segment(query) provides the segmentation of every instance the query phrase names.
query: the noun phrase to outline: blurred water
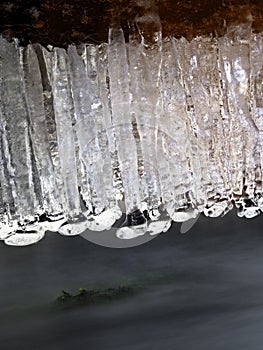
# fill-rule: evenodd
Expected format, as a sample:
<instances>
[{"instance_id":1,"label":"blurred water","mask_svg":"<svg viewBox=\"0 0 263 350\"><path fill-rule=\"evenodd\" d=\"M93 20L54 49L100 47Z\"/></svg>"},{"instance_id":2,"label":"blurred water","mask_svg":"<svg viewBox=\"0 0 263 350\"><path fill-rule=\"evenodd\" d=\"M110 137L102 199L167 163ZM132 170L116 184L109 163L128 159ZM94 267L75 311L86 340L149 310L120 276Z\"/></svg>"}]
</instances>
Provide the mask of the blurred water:
<instances>
[{"instance_id":1,"label":"blurred water","mask_svg":"<svg viewBox=\"0 0 263 350\"><path fill-rule=\"evenodd\" d=\"M180 225L176 226L169 232L161 235L147 244L129 249L111 249L94 245L80 237L68 238L51 233L42 241L33 247L19 248L0 245L0 349L29 349L70 350L77 347L91 350L110 349L146 350L151 349L204 350L208 349L233 350L238 349L261 350L263 338L262 330L263 320L263 242L261 224L261 217L250 220L236 218L232 213L221 219L208 219L202 216L192 229L185 235L179 234ZM79 287L92 288L104 288L117 286L121 284L140 285L143 289L125 299L105 304L48 313L45 307L59 295L61 288L74 293Z\"/></svg>"}]
</instances>

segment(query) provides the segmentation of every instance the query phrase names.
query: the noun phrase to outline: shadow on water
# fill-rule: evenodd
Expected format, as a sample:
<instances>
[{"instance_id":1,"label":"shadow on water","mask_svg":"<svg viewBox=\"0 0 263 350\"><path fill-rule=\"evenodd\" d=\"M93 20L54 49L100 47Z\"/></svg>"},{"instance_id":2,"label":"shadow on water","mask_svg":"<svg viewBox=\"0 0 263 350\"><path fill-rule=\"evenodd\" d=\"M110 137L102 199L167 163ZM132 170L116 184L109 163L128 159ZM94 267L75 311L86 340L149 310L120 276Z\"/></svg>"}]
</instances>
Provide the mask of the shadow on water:
<instances>
[{"instance_id":1,"label":"shadow on water","mask_svg":"<svg viewBox=\"0 0 263 350\"><path fill-rule=\"evenodd\" d=\"M263 338L262 330L263 318L263 240L260 217L250 220L236 218L234 212L221 219L208 219L202 216L186 235L180 235L180 225L175 225L173 229L142 246L126 249L111 249L94 245L80 237L65 238L56 234L48 233L46 238L34 246L23 248L0 246L0 343L3 350L26 348L30 349L69 350L81 346L92 350L109 349L147 350L151 349L206 350L210 349L231 350L240 349L261 350ZM80 287L106 296L108 292L115 295L108 300L98 299L82 303L72 301L69 307L57 307L56 300L62 289L71 295L77 296L76 292ZM114 292L121 286L131 288L125 297Z\"/></svg>"}]
</instances>

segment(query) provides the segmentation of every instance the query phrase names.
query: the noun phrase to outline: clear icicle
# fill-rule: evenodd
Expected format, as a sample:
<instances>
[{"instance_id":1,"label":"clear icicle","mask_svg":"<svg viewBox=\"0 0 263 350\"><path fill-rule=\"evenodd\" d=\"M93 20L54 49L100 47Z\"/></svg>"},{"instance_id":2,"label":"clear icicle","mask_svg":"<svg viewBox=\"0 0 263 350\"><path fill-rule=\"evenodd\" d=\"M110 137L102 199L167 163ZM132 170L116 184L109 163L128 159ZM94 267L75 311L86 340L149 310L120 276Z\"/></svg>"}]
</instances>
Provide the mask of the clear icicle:
<instances>
[{"instance_id":1,"label":"clear icicle","mask_svg":"<svg viewBox=\"0 0 263 350\"><path fill-rule=\"evenodd\" d=\"M2 123L4 130L6 152L9 152L8 156L7 169L13 196L15 209L14 218L18 219L22 224L27 221L34 221L37 213L35 200L34 185L32 182L32 165L31 161L32 153L31 147L28 136L29 132L27 109L23 84L20 67L20 56L19 49L15 42L9 43L0 37L0 54L1 58L0 73L1 78L0 93L1 97Z\"/></svg>"},{"instance_id":2,"label":"clear icicle","mask_svg":"<svg viewBox=\"0 0 263 350\"><path fill-rule=\"evenodd\" d=\"M35 243L44 236L45 230L42 230L42 226L36 222L38 215L42 213L40 209L41 201L38 185L38 175L36 171L30 136L27 104L26 101L26 95L23 78L23 72L22 61L23 49L19 49L16 42L9 43L0 38L0 55L2 61L0 67L0 76L2 77L0 89L2 111L1 116L1 123L3 127L1 138L2 144L2 159L4 163L4 176L2 184L4 185L7 179L11 188L13 199L7 205L7 209L11 217L7 216L8 212L3 214L3 221L1 225L1 238L4 239L6 244L10 244L10 240L12 240L12 245L26 245ZM34 225L34 237L27 232L31 230ZM14 212L9 210L14 203ZM4 190L4 197L9 194ZM25 239L20 239L22 234ZM10 219L15 220L10 223Z\"/></svg>"},{"instance_id":3,"label":"clear icicle","mask_svg":"<svg viewBox=\"0 0 263 350\"><path fill-rule=\"evenodd\" d=\"M104 131L107 137L107 143L108 149L104 151L110 154L111 169L107 169L110 175L112 171L112 176L108 176L108 186L110 186L109 179L111 183L111 188L112 189L108 188L109 193L108 196L110 203L112 200L109 196L114 198L112 204L115 205L116 199L122 199L122 194L123 190L122 186L122 182L120 174L118 160L114 129L112 125L112 118L110 102L110 93L108 83L108 68L107 45L103 44L99 46L98 61L98 76L99 92L103 110L103 117L104 121L105 129ZM109 159L107 159L107 165L108 163Z\"/></svg>"},{"instance_id":4,"label":"clear icicle","mask_svg":"<svg viewBox=\"0 0 263 350\"><path fill-rule=\"evenodd\" d=\"M140 139L143 169L143 175L146 186L146 200L148 204L148 210L151 217L157 214L153 214L158 208L160 197L156 153L156 139L158 114L160 114L160 110L158 106L160 98L159 82L161 58L160 44L162 35L154 33L155 39L157 36L156 42L152 42L146 48L144 42L144 36L141 40L141 44L137 42L136 34L134 24L130 24L129 57L130 76L132 99L132 111L135 116L137 128ZM148 18L141 18L139 22L143 25Z\"/></svg>"},{"instance_id":5,"label":"clear icicle","mask_svg":"<svg viewBox=\"0 0 263 350\"><path fill-rule=\"evenodd\" d=\"M41 194L44 200L44 208L48 215L53 215L55 216L61 213L62 209L60 205L60 199L55 180L55 176L51 157L49 148L44 105L41 75L37 56L32 45L29 45L24 52L24 62L25 82L27 101L29 112L30 132L30 136L36 162L37 170L41 187Z\"/></svg>"},{"instance_id":6,"label":"clear icicle","mask_svg":"<svg viewBox=\"0 0 263 350\"><path fill-rule=\"evenodd\" d=\"M45 122L47 133L48 141L48 145L53 167L54 173L54 179L58 193L53 195L57 196L60 204L61 215L63 212L62 204L63 192L63 181L62 177L58 146L57 131L54 108L53 103L53 96L51 83L52 61L52 52L48 51L37 43L34 47L39 63L43 93L43 99L45 115ZM47 213L48 218L52 221L60 220L62 216L55 213Z\"/></svg>"},{"instance_id":7,"label":"clear icicle","mask_svg":"<svg viewBox=\"0 0 263 350\"><path fill-rule=\"evenodd\" d=\"M159 121L160 125L160 135L164 149L165 155L169 164L166 171L166 176L170 178L170 182L163 191L162 198L169 191L173 193L169 200L165 200L166 206L170 216L175 220L178 218L178 209L187 209L189 199L186 194L191 192L193 186L189 159L190 153L190 146L187 125L187 116L185 108L185 95L183 87L180 81L180 77L178 63L175 58L172 40L166 40L163 44L163 53L162 76L161 84L162 94L162 106L163 112L160 117ZM159 169L159 178L161 180L165 173L165 165ZM159 168L164 158L161 154L158 158Z\"/></svg>"},{"instance_id":8,"label":"clear icicle","mask_svg":"<svg viewBox=\"0 0 263 350\"><path fill-rule=\"evenodd\" d=\"M121 28L114 27L109 29L108 62L110 85L112 113L112 120L114 128L118 153L120 170L121 170L123 186L125 194L125 202L127 215L127 223L133 225L138 224L144 226L145 222L145 218L140 211L141 207L141 197L139 191L138 166L136 144L132 130L132 123L130 105L130 99L128 73L128 66L126 48L123 32ZM135 236L145 232L146 228L143 227L139 232L134 232ZM122 235L122 231L118 231L117 235Z\"/></svg>"},{"instance_id":9,"label":"clear icicle","mask_svg":"<svg viewBox=\"0 0 263 350\"><path fill-rule=\"evenodd\" d=\"M69 62L72 85L76 121L75 128L80 152L80 156L86 172L87 180L89 184L91 204L94 208L95 212L100 213L106 205L104 191L104 187L102 173L102 161L99 143L98 126L95 121L94 113L92 110L92 103L96 104L98 101L92 101L91 89L89 83L84 64L81 58L78 54L74 45L68 48L69 58Z\"/></svg>"},{"instance_id":10,"label":"clear icicle","mask_svg":"<svg viewBox=\"0 0 263 350\"><path fill-rule=\"evenodd\" d=\"M56 48L53 53L52 76L52 80L53 100L56 124L56 128L58 144L58 151L60 160L61 170L64 187L64 198L63 203L64 211L69 220L75 220L81 215L80 200L79 196L76 163L75 154L74 137L72 125L72 116L74 112L73 107L73 103L71 93L71 89L68 70L68 59L65 50Z\"/></svg>"},{"instance_id":11,"label":"clear icicle","mask_svg":"<svg viewBox=\"0 0 263 350\"><path fill-rule=\"evenodd\" d=\"M196 119L195 111L188 80L189 78L189 58L186 54L189 43L183 38L180 40L173 39L173 52L175 59L174 67L176 72L176 78L178 83L176 85L179 99L183 102L184 110L182 112L183 120L185 120L186 130L185 135L186 137L184 145L186 158L187 157L190 175L186 176L189 182L189 192L186 192L191 205L191 207L196 208L200 211L202 211L204 206L204 190L202 180L202 168L200 160L200 155L199 144L197 139L198 131L198 127ZM175 212L175 218L177 215L175 210ZM192 209L188 208L191 212Z\"/></svg>"},{"instance_id":12,"label":"clear icicle","mask_svg":"<svg viewBox=\"0 0 263 350\"><path fill-rule=\"evenodd\" d=\"M14 188L14 180L10 175L8 170L11 166L10 161L11 163L10 157L7 139L7 132L5 123L2 112L1 107L0 108L0 123L1 127L0 152L0 162L1 160L0 169L0 182L1 186L0 193L1 200L0 215L0 240L7 238L10 234L14 233L18 227L18 223L17 220L14 220L15 209L12 188Z\"/></svg>"},{"instance_id":13,"label":"clear icicle","mask_svg":"<svg viewBox=\"0 0 263 350\"><path fill-rule=\"evenodd\" d=\"M98 63L99 59L99 47L92 45L87 45L86 50L87 61L86 68L88 81L89 93L91 103L90 116L95 127L94 128L95 137L92 142L99 152L94 160L94 169L97 174L98 187L100 188L100 196L103 203L103 209L108 207L112 197L113 193L110 193L112 188L112 180L111 161L108 146L108 134L107 130L108 126L107 116L105 120L104 116L107 112L105 104L102 101L100 93L100 84L99 67ZM92 155L94 155L95 151L92 151Z\"/></svg>"}]
</instances>

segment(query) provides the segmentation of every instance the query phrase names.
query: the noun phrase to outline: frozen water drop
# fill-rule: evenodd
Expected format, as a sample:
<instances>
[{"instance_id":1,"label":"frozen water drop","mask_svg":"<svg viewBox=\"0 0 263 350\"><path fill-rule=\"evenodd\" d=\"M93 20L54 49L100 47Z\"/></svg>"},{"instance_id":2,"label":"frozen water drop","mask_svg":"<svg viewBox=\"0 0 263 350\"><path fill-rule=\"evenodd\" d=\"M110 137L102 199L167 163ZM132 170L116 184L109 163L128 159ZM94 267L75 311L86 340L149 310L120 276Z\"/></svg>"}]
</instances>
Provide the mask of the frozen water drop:
<instances>
[{"instance_id":1,"label":"frozen water drop","mask_svg":"<svg viewBox=\"0 0 263 350\"><path fill-rule=\"evenodd\" d=\"M147 229L146 225L139 225L137 226L127 226L117 229L116 233L116 237L120 239L133 239L143 235L146 233Z\"/></svg>"},{"instance_id":2,"label":"frozen water drop","mask_svg":"<svg viewBox=\"0 0 263 350\"><path fill-rule=\"evenodd\" d=\"M44 228L40 225L34 225L35 230L26 232L27 231L22 231L20 232L18 231L5 239L4 242L6 245L15 246L26 246L34 244L40 241L45 235L45 228Z\"/></svg>"},{"instance_id":3,"label":"frozen water drop","mask_svg":"<svg viewBox=\"0 0 263 350\"><path fill-rule=\"evenodd\" d=\"M189 220L192 219L196 218L198 216L199 212L197 209L187 209L178 211L180 210L174 212L171 217L173 221L178 222L184 222Z\"/></svg>"},{"instance_id":4,"label":"frozen water drop","mask_svg":"<svg viewBox=\"0 0 263 350\"><path fill-rule=\"evenodd\" d=\"M154 221L150 223L149 223L147 231L151 236L157 235L163 232L165 232L170 229L171 223L171 219L166 219L168 220L164 220Z\"/></svg>"}]
</instances>

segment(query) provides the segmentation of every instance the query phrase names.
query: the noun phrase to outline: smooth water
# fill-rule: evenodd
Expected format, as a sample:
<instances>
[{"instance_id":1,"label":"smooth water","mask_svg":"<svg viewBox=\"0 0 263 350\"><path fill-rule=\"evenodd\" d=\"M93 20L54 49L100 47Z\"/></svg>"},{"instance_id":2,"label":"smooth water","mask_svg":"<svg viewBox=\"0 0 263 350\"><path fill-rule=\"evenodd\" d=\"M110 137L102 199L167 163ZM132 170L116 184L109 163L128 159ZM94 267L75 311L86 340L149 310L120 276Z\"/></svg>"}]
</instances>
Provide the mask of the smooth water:
<instances>
[{"instance_id":1,"label":"smooth water","mask_svg":"<svg viewBox=\"0 0 263 350\"><path fill-rule=\"evenodd\" d=\"M95 245L80 237L62 237L53 233L47 234L47 238L35 246L19 248L0 245L0 348L4 350L15 349L40 349L59 350L86 349L93 350L108 349L121 350L176 349L180 350L199 349L233 350L238 349L261 350L263 338L262 330L263 318L263 241L260 217L251 220L236 218L233 212L220 219L209 219L201 216L192 229L185 235L179 234L179 225L174 227L167 233L161 235L144 245L127 249L111 249ZM53 309L51 305L62 289L75 293L79 287L100 289L122 285L134 286L135 294L104 304L75 308L65 311Z\"/></svg>"}]
</instances>

